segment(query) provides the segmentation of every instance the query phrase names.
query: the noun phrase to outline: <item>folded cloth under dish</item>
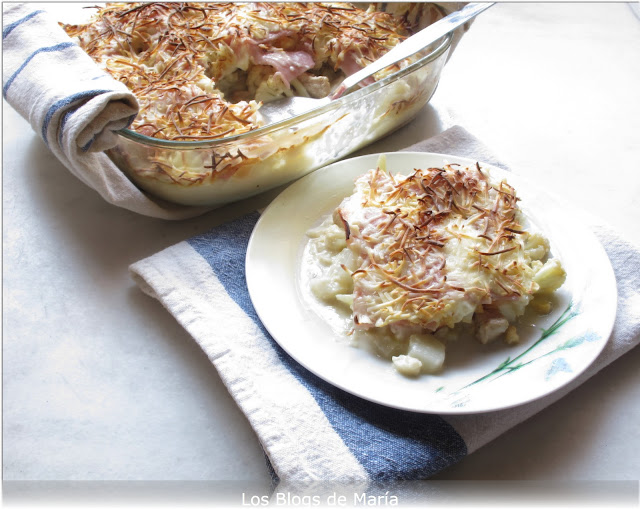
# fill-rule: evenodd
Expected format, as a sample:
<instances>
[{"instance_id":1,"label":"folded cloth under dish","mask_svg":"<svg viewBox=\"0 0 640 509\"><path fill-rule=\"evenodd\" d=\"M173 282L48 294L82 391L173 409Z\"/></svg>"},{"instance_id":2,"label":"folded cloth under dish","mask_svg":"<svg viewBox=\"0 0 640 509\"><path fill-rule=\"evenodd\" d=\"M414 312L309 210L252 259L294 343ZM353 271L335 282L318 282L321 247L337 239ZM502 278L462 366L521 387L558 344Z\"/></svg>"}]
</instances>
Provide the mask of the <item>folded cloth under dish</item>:
<instances>
[{"instance_id":1,"label":"folded cloth under dish","mask_svg":"<svg viewBox=\"0 0 640 509\"><path fill-rule=\"evenodd\" d=\"M256 212L170 247L131 266L132 275L142 290L160 301L206 352L233 397L253 427L279 479L293 484L317 481L363 482L425 479L460 460L502 433L553 403L640 342L640 251L606 227L591 225L608 253L616 275L619 299L613 333L600 356L583 374L563 388L539 400L510 409L472 415L438 416L391 409L360 399L330 385L304 369L288 356L269 335L260 322L250 300L245 279L245 256L248 240L259 216ZM505 168L481 143L462 128L455 127L431 139L408 148L468 157Z\"/></svg>"},{"instance_id":2,"label":"folded cloth under dish","mask_svg":"<svg viewBox=\"0 0 640 509\"><path fill-rule=\"evenodd\" d=\"M4 4L3 9L3 96L12 107L30 123L35 132L40 134L47 146L64 165L85 184L94 189L108 202L141 214L166 219L182 219L199 215L210 209L174 205L150 198L136 187L109 158L103 151L114 146L118 136L115 132L130 125L139 110L136 98L125 86L100 69L86 53L75 44L47 11L34 4Z\"/></svg>"}]
</instances>

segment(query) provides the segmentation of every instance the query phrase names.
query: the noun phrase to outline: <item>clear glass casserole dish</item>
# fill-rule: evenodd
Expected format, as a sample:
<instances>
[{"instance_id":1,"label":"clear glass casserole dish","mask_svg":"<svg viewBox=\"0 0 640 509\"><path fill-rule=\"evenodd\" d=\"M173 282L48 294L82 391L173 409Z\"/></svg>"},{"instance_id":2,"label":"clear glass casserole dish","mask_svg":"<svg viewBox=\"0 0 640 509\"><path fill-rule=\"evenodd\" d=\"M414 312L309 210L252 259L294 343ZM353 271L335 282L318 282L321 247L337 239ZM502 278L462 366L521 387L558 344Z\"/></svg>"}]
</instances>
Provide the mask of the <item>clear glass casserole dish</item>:
<instances>
[{"instance_id":1,"label":"clear glass casserole dish","mask_svg":"<svg viewBox=\"0 0 640 509\"><path fill-rule=\"evenodd\" d=\"M118 144L106 152L117 166L140 188L153 195L172 202L187 205L221 206L265 191L294 180L316 169L342 158L384 136L410 121L429 100L436 88L450 49L452 38L451 34L442 38L420 54L412 63L380 80L324 106L284 121L241 134L211 141L170 141L149 137L130 130L121 130Z\"/></svg>"}]
</instances>

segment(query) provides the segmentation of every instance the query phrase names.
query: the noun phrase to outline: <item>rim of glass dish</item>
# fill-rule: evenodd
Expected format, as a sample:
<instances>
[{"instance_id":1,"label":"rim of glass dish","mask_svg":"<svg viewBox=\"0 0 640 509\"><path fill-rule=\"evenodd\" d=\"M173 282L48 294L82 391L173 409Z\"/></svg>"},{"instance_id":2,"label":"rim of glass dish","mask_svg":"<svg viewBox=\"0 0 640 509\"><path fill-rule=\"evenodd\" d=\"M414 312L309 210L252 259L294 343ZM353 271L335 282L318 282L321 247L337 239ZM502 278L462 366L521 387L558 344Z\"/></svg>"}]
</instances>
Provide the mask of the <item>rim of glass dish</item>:
<instances>
[{"instance_id":1,"label":"rim of glass dish","mask_svg":"<svg viewBox=\"0 0 640 509\"><path fill-rule=\"evenodd\" d=\"M268 134L274 131L289 127L300 122L314 117L337 108L347 103L363 97L403 77L417 69L437 59L450 47L453 36L450 32L435 42L439 44L428 54L411 64L382 79L323 106L311 110L303 114L239 134L214 140L202 140L186 141L164 140L143 135L129 129L123 129L116 132L123 137L145 145L176 149L185 149L208 148L257 136Z\"/></svg>"}]
</instances>

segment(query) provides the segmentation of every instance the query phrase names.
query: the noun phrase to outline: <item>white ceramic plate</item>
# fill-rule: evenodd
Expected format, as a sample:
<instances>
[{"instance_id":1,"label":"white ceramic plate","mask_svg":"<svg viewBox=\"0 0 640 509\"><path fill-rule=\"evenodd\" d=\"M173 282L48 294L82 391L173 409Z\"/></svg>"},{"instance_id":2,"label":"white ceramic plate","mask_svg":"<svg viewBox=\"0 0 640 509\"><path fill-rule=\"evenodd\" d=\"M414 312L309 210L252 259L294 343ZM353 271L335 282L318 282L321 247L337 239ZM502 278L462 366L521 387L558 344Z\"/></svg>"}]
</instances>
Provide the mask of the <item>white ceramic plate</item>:
<instances>
[{"instance_id":1,"label":"white ceramic plate","mask_svg":"<svg viewBox=\"0 0 640 509\"><path fill-rule=\"evenodd\" d=\"M309 291L302 283L301 259L307 230L316 225L353 191L353 183L356 178L376 166L378 155L374 154L335 163L308 175L290 186L265 210L255 228L247 250L246 269L249 292L258 315L274 339L300 364L328 382L362 398L388 406L412 411L447 414L475 413L507 408L537 399L562 387L579 375L594 361L608 340L615 318L617 294L614 274L606 253L594 235L577 220L574 213L524 179L491 166L492 178L504 178L515 187L525 211L550 239L552 254L560 259L567 273L567 280L560 290L554 312L518 329L522 340L518 346L508 346L499 341L489 345L481 345L470 337L448 344L444 370L439 374L408 378L397 373L390 362L376 357L367 351L349 346L348 339L331 325L330 312L313 302ZM402 152L387 154L387 167L390 172L408 174L414 169L453 163L468 165L475 161L447 155Z\"/></svg>"}]
</instances>

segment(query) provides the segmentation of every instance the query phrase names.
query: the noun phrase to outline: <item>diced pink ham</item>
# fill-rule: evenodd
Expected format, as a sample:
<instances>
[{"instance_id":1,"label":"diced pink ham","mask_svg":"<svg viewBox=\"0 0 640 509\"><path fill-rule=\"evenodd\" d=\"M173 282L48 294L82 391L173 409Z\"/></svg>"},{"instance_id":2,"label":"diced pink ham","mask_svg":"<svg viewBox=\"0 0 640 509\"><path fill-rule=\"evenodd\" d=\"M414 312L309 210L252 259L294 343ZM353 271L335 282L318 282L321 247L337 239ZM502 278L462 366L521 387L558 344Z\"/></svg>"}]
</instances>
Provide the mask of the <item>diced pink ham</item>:
<instances>
[{"instance_id":1,"label":"diced pink ham","mask_svg":"<svg viewBox=\"0 0 640 509\"><path fill-rule=\"evenodd\" d=\"M303 51L273 51L267 52L255 46L251 50L251 56L254 63L260 65L268 65L274 68L281 76L288 87L290 82L306 71L314 67L315 62L312 56Z\"/></svg>"},{"instance_id":2,"label":"diced pink ham","mask_svg":"<svg viewBox=\"0 0 640 509\"><path fill-rule=\"evenodd\" d=\"M278 31L270 32L263 38L248 39L249 44L270 44L282 39L295 36L297 34L292 30L280 30Z\"/></svg>"},{"instance_id":3,"label":"diced pink ham","mask_svg":"<svg viewBox=\"0 0 640 509\"><path fill-rule=\"evenodd\" d=\"M348 76L350 76L361 70L363 68L356 60L356 53L353 51L348 51L345 55L342 64L339 68ZM375 81L371 76L362 81L361 86L369 85Z\"/></svg>"},{"instance_id":4,"label":"diced pink ham","mask_svg":"<svg viewBox=\"0 0 640 509\"><path fill-rule=\"evenodd\" d=\"M355 56L356 56L354 51L348 51L345 55L342 64L340 68L348 77L362 69L362 66L357 63Z\"/></svg>"}]
</instances>

